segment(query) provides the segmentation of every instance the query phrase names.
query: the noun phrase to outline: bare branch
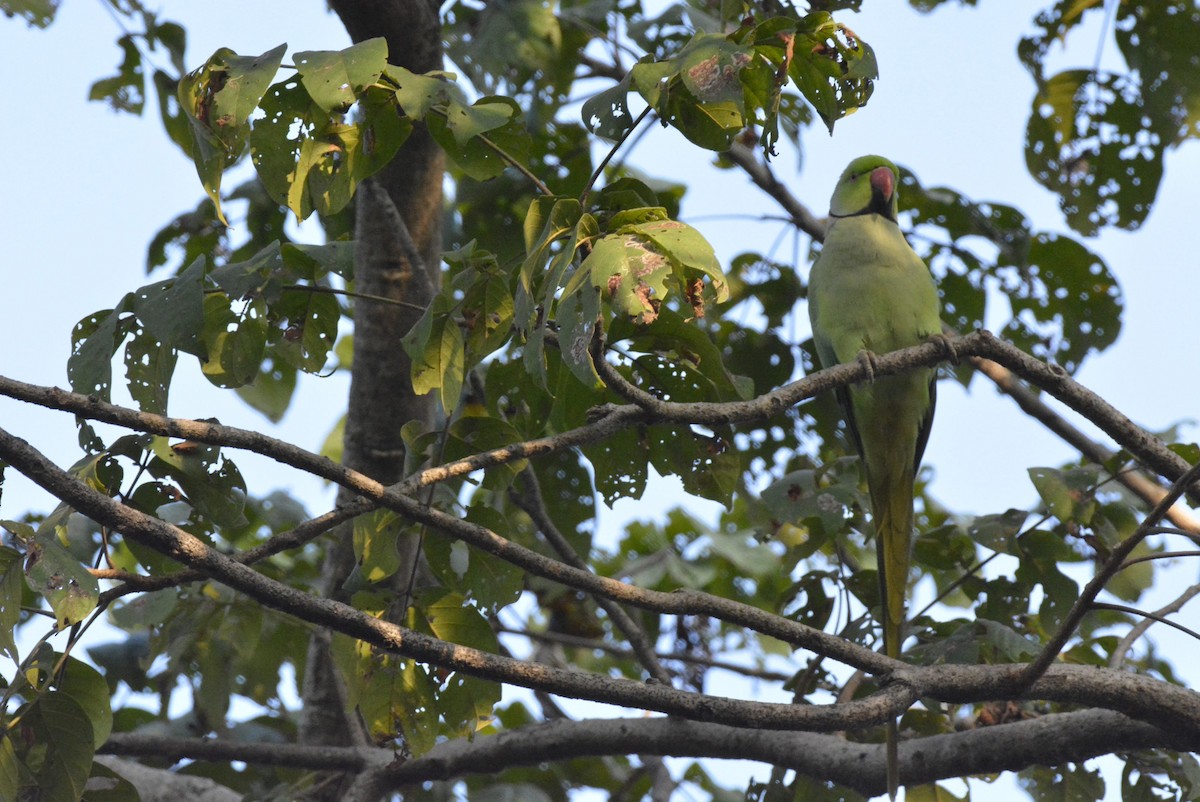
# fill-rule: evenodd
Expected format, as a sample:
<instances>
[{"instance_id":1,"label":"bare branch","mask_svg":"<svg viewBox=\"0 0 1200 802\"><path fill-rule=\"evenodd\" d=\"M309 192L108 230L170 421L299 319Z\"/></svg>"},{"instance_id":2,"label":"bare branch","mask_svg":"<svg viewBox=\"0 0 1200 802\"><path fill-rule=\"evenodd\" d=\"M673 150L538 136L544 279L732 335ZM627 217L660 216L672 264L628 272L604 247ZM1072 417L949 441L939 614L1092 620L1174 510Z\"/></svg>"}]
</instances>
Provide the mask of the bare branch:
<instances>
[{"instance_id":1,"label":"bare branch","mask_svg":"<svg viewBox=\"0 0 1200 802\"><path fill-rule=\"evenodd\" d=\"M1143 616L1142 620L1130 629L1114 649L1109 662L1109 667L1118 669L1122 667L1126 656L1134 643L1146 632L1153 623L1160 621L1172 626L1179 626L1165 619L1165 617L1182 609L1185 604L1200 593L1200 584L1194 584L1189 587L1181 594L1177 598L1150 614L1136 613ZM1192 637L1197 637L1196 633L1185 629Z\"/></svg>"},{"instance_id":2,"label":"bare branch","mask_svg":"<svg viewBox=\"0 0 1200 802\"><path fill-rule=\"evenodd\" d=\"M255 548L233 555L233 559L245 565L252 565L275 554L302 546L344 522L375 507L375 505L359 501L336 509L301 523L291 530L277 534ZM207 575L198 571L186 570L173 573L152 576L134 575L121 571L107 577L122 580L123 584L102 593L100 597L100 606L105 606L117 598L134 592L155 592L188 583L208 579ZM92 571L95 576L102 577L101 571Z\"/></svg>"},{"instance_id":3,"label":"bare branch","mask_svg":"<svg viewBox=\"0 0 1200 802\"><path fill-rule=\"evenodd\" d=\"M409 478L400 487L405 491L471 471L593 442L626 427L649 423L672 422L714 425L768 420L800 402L833 389L869 379L866 368L857 361L822 370L748 401L677 403L641 396L639 406L605 406L595 423L556 436L500 448L451 463ZM377 483L289 443L254 432L205 422L174 419L127 409L56 388L42 388L0 376L0 394L133 429L250 450L333 481L370 498L381 489ZM1060 366L1048 365L983 330L949 340L959 357L981 356L994 360L1054 396L1100 428L1147 467L1174 482L1191 467L1153 434L1139 427L1102 398L1074 380ZM945 361L946 345L932 342L876 357L875 376L893 375ZM1189 492L1200 499L1200 487Z\"/></svg>"},{"instance_id":4,"label":"bare branch","mask_svg":"<svg viewBox=\"0 0 1200 802\"><path fill-rule=\"evenodd\" d=\"M786 212L795 226L818 242L824 240L826 225L804 204L798 200L776 176L769 165L759 160L752 149L741 143L735 141L725 155L746 172L753 182L779 203Z\"/></svg>"},{"instance_id":5,"label":"bare branch","mask_svg":"<svg viewBox=\"0 0 1200 802\"><path fill-rule=\"evenodd\" d=\"M993 382L997 388L1010 397L1026 414L1042 423L1048 429L1077 450L1086 458L1099 465L1105 465L1114 457L1113 453L1091 439L1056 412L1038 396L1020 383L1013 372L989 359L977 357L971 360L974 367ZM1166 490L1141 473L1122 470L1116 477L1119 482L1150 506L1157 504L1166 494ZM1168 511L1165 517L1178 527L1193 534L1200 534L1200 521L1181 505L1175 504Z\"/></svg>"},{"instance_id":6,"label":"bare branch","mask_svg":"<svg viewBox=\"0 0 1200 802\"><path fill-rule=\"evenodd\" d=\"M319 745L301 745L240 741L229 739L181 738L129 733L113 733L99 751L104 754L132 756L152 756L174 762L185 759L223 762L242 761L247 763L314 770L361 770L372 765L384 765L392 759L390 751L372 747L360 748Z\"/></svg>"},{"instance_id":7,"label":"bare branch","mask_svg":"<svg viewBox=\"0 0 1200 802\"><path fill-rule=\"evenodd\" d=\"M424 782L495 772L507 767L589 756L636 752L666 756L754 760L788 767L808 776L845 785L871 797L885 791L883 745L852 743L836 736L806 733L779 733L667 718L580 721L559 721L495 735L441 743L425 756L385 769L390 787L395 790ZM1191 751L1200 743L1196 738L1173 734L1106 710L1052 715L1003 725L907 741L900 744L901 780L906 784L920 784L946 778L1082 760L1112 752L1161 747Z\"/></svg>"},{"instance_id":8,"label":"bare branch","mask_svg":"<svg viewBox=\"0 0 1200 802\"><path fill-rule=\"evenodd\" d=\"M561 695L661 712L685 718L760 729L817 731L855 730L880 723L921 698L960 703L1015 697L1104 707L1151 724L1182 739L1200 739L1200 694L1151 678L1109 669L1053 664L1027 688L1023 680L1035 666L908 666L874 655L880 666L897 666L890 683L873 696L836 705L807 706L738 700L525 663L433 638L372 617L337 601L316 597L267 578L217 552L183 530L129 508L65 473L26 443L0 430L0 457L84 514L232 587L267 606L400 655L494 681L508 682ZM661 594L695 599L699 594Z\"/></svg>"},{"instance_id":9,"label":"bare branch","mask_svg":"<svg viewBox=\"0 0 1200 802\"><path fill-rule=\"evenodd\" d=\"M105 766L134 786L141 802L178 802L183 799L192 802L242 802L244 796L208 778L182 774L110 756L97 755L96 762Z\"/></svg>"},{"instance_id":10,"label":"bare branch","mask_svg":"<svg viewBox=\"0 0 1200 802\"><path fill-rule=\"evenodd\" d=\"M637 657L632 649L613 644L603 640L581 637L558 632L548 631L541 632L500 626L496 631L530 639L588 650L597 650L623 657ZM655 652L658 660L667 660L700 665L746 676L776 682L785 682L791 679L795 674L748 667L721 660L683 653Z\"/></svg>"},{"instance_id":11,"label":"bare branch","mask_svg":"<svg viewBox=\"0 0 1200 802\"><path fill-rule=\"evenodd\" d=\"M308 594L261 575L250 568L214 550L182 529L123 505L64 472L25 442L0 429L0 457L75 509L146 546L204 573L270 608L347 635L393 653L493 681L510 683L563 695L705 720L771 729L856 730L898 714L917 699L908 686L894 685L869 698L837 706L801 706L745 701L688 692L672 688L547 667L503 657L434 638L370 616L346 604ZM808 628L751 608L694 593L650 594L680 600L682 611L713 614L712 607L745 607L745 618L761 620L776 619L800 632ZM832 650L883 671L903 664L813 629L809 633ZM593 587L609 591L619 588L627 601L645 600L648 592L551 561L565 570L594 579Z\"/></svg>"},{"instance_id":12,"label":"bare branch","mask_svg":"<svg viewBox=\"0 0 1200 802\"><path fill-rule=\"evenodd\" d=\"M855 743L833 735L796 732L776 732L671 718L643 717L579 721L559 720L492 735L443 742L421 757L397 762L390 750L304 747L186 739L164 739L115 733L101 749L102 753L221 761L235 759L257 764L345 770L369 769L386 789L397 790L427 782L497 772L509 767L576 758L637 753L659 756L755 760L788 767L811 777L835 782L871 796L884 791L884 757L882 745ZM1159 748L1194 752L1200 745L1198 734L1165 730L1112 711L1095 710L1047 715L1023 721L904 741L900 744L901 780L907 784L927 783L946 778L1082 760L1114 752Z\"/></svg>"}]
</instances>

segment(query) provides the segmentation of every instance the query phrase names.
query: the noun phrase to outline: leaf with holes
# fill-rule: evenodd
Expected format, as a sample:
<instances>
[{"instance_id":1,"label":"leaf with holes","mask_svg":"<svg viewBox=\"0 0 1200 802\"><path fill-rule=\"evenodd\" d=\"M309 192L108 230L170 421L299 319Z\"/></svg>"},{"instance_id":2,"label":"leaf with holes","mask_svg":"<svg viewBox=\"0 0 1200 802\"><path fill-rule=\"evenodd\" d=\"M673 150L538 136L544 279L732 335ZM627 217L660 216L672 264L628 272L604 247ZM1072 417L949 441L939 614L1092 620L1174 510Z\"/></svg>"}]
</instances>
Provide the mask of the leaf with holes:
<instances>
[{"instance_id":1,"label":"leaf with holes","mask_svg":"<svg viewBox=\"0 0 1200 802\"><path fill-rule=\"evenodd\" d=\"M208 357L201 366L204 377L218 387L235 388L248 384L258 375L266 350L267 332L265 305L260 299L245 305L236 313L227 296L212 293L204 298L205 325L204 332Z\"/></svg>"},{"instance_id":2,"label":"leaf with holes","mask_svg":"<svg viewBox=\"0 0 1200 802\"><path fill-rule=\"evenodd\" d=\"M248 140L249 131L246 123L259 104L282 60L287 45L281 45L257 57L240 56L228 48L222 48L215 52L203 66L184 77L179 83L177 95L181 108L190 123L192 134L190 153L204 188L216 207L221 222L226 222L221 206L220 188L223 171L241 156Z\"/></svg>"},{"instance_id":3,"label":"leaf with holes","mask_svg":"<svg viewBox=\"0 0 1200 802\"><path fill-rule=\"evenodd\" d=\"M1026 133L1026 163L1035 180L1059 196L1059 203L1070 227L1085 236L1094 236L1106 225L1132 230L1139 228L1149 214L1162 178L1164 153L1175 132L1171 128L1147 126L1148 117L1136 78L1081 70L1068 70L1050 78L1034 98Z\"/></svg>"},{"instance_id":4,"label":"leaf with holes","mask_svg":"<svg viewBox=\"0 0 1200 802\"><path fill-rule=\"evenodd\" d=\"M202 256L196 259L177 277L143 287L135 295L133 309L148 331L164 345L195 355L203 361L207 357L202 336L204 317L204 303L203 284L207 260Z\"/></svg>"},{"instance_id":5,"label":"leaf with holes","mask_svg":"<svg viewBox=\"0 0 1200 802\"><path fill-rule=\"evenodd\" d=\"M387 66L388 47L386 39L379 37L360 42L340 51L303 51L295 54L294 59L302 84L313 101L325 111L345 111L365 92L366 88L378 80Z\"/></svg>"},{"instance_id":6,"label":"leaf with holes","mask_svg":"<svg viewBox=\"0 0 1200 802\"><path fill-rule=\"evenodd\" d=\"M25 566L26 582L33 591L45 597L55 615L59 629L80 622L95 609L99 597L98 582L59 541L55 528L44 525L28 545Z\"/></svg>"},{"instance_id":7,"label":"leaf with holes","mask_svg":"<svg viewBox=\"0 0 1200 802\"><path fill-rule=\"evenodd\" d=\"M73 391L81 394L94 395L106 401L110 400L112 370L111 361L120 344L135 325L132 315L127 314L132 304L132 294L128 294L115 309L96 312L77 323L72 332L72 352L67 364L67 373Z\"/></svg>"}]
</instances>

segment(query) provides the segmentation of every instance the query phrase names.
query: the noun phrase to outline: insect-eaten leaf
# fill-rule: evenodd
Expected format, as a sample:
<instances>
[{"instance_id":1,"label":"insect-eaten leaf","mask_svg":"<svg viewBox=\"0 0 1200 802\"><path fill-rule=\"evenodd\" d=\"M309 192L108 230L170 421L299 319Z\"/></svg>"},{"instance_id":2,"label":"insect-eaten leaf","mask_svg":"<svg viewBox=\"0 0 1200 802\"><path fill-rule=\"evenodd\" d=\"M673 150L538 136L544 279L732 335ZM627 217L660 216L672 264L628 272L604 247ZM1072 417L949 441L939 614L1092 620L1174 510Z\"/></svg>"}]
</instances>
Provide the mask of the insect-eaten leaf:
<instances>
[{"instance_id":1,"label":"insect-eaten leaf","mask_svg":"<svg viewBox=\"0 0 1200 802\"><path fill-rule=\"evenodd\" d=\"M248 141L248 120L258 105L280 65L286 48L285 43L257 57L240 56L228 48L222 48L215 52L203 66L184 77L179 83L177 96L183 112L191 125L192 137L190 154L206 192L215 204L221 223L227 223L221 208L220 184L224 170L240 158Z\"/></svg>"}]
</instances>

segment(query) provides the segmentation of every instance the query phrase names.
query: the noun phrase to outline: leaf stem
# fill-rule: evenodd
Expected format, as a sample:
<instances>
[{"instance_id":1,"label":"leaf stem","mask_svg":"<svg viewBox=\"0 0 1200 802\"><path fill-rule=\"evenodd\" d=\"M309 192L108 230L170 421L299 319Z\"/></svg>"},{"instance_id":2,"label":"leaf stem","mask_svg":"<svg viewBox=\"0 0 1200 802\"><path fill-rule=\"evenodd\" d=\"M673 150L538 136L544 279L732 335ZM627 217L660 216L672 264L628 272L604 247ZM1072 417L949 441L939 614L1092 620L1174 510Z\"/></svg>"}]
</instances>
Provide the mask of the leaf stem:
<instances>
[{"instance_id":1,"label":"leaf stem","mask_svg":"<svg viewBox=\"0 0 1200 802\"><path fill-rule=\"evenodd\" d=\"M652 110L652 106L647 105L603 158L590 177L580 197L581 206L586 206L586 202L593 187L605 168L631 135L639 126Z\"/></svg>"}]
</instances>

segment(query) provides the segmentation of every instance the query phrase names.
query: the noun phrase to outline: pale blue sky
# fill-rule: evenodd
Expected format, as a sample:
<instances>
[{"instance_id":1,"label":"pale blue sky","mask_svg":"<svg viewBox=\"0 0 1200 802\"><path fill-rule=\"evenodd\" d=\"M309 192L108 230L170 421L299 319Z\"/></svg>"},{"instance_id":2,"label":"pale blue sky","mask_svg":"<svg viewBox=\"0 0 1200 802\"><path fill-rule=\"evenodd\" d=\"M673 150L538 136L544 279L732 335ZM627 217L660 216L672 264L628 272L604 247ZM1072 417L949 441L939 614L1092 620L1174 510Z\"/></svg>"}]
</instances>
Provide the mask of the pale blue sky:
<instances>
[{"instance_id":1,"label":"pale blue sky","mask_svg":"<svg viewBox=\"0 0 1200 802\"><path fill-rule=\"evenodd\" d=\"M85 99L91 82L112 72L119 58L116 25L99 2L67 2L50 30L40 31L0 18L0 106L7 110L7 161L0 203L7 252L1 267L6 297L0 327L0 373L26 381L63 386L72 324L144 283L145 246L156 231L178 213L195 207L203 195L191 163L165 138L151 102L144 120L114 113ZM1045 2L984 1L975 10L948 6L931 15L919 15L902 2L867 0L864 13L841 15L876 50L882 75L868 108L839 123L831 138L817 126L804 135L804 170L797 173L794 156L784 150L774 166L802 199L823 215L835 177L852 157L877 151L912 169L926 186L949 185L972 197L1009 203L1023 209L1040 230L1066 231L1054 198L1025 171L1022 136L1034 84L1015 58L1015 45ZM1194 234L1200 148L1190 144L1169 153L1157 204L1145 226L1138 232L1110 232L1086 244L1105 258L1123 286L1127 311L1121 336L1109 352L1088 360L1078 378L1138 422L1157 430L1196 415L1198 339L1191 326L1200 289ZM950 509L976 514L1032 505L1035 497L1025 469L1072 459L1071 451L979 379L969 393L945 382L926 461L936 473L931 489ZM195 67L219 46L254 55L286 41L290 51L344 48L348 37L323 2L162 1L160 18L180 20L189 31L188 66ZM674 132L655 128L631 162L648 172L691 182L683 215L705 218L697 223L725 260L745 250L766 250L780 227L708 218L725 212L777 214L777 210L739 171L706 171L708 156L684 145ZM219 416L222 422L267 431L315 450L344 407L346 380L305 378L285 421L277 427L201 378L192 360L181 358L169 411L179 417ZM70 418L0 399L2 425L65 463L77 459ZM251 454L236 458L258 493L290 486L315 513L329 504L330 493L319 484ZM9 470L0 518L49 507L49 498ZM1100 29L1085 25L1051 58L1051 69L1091 65ZM1194 564L1173 571L1143 606L1164 602L1198 574ZM663 506L625 502L600 522L610 532L625 519L652 515ZM1162 638L1166 652L1183 659L1195 645ZM1179 666L1198 685L1194 660ZM669 482L655 499L673 502ZM1105 62L1120 58L1110 42Z\"/></svg>"}]
</instances>

